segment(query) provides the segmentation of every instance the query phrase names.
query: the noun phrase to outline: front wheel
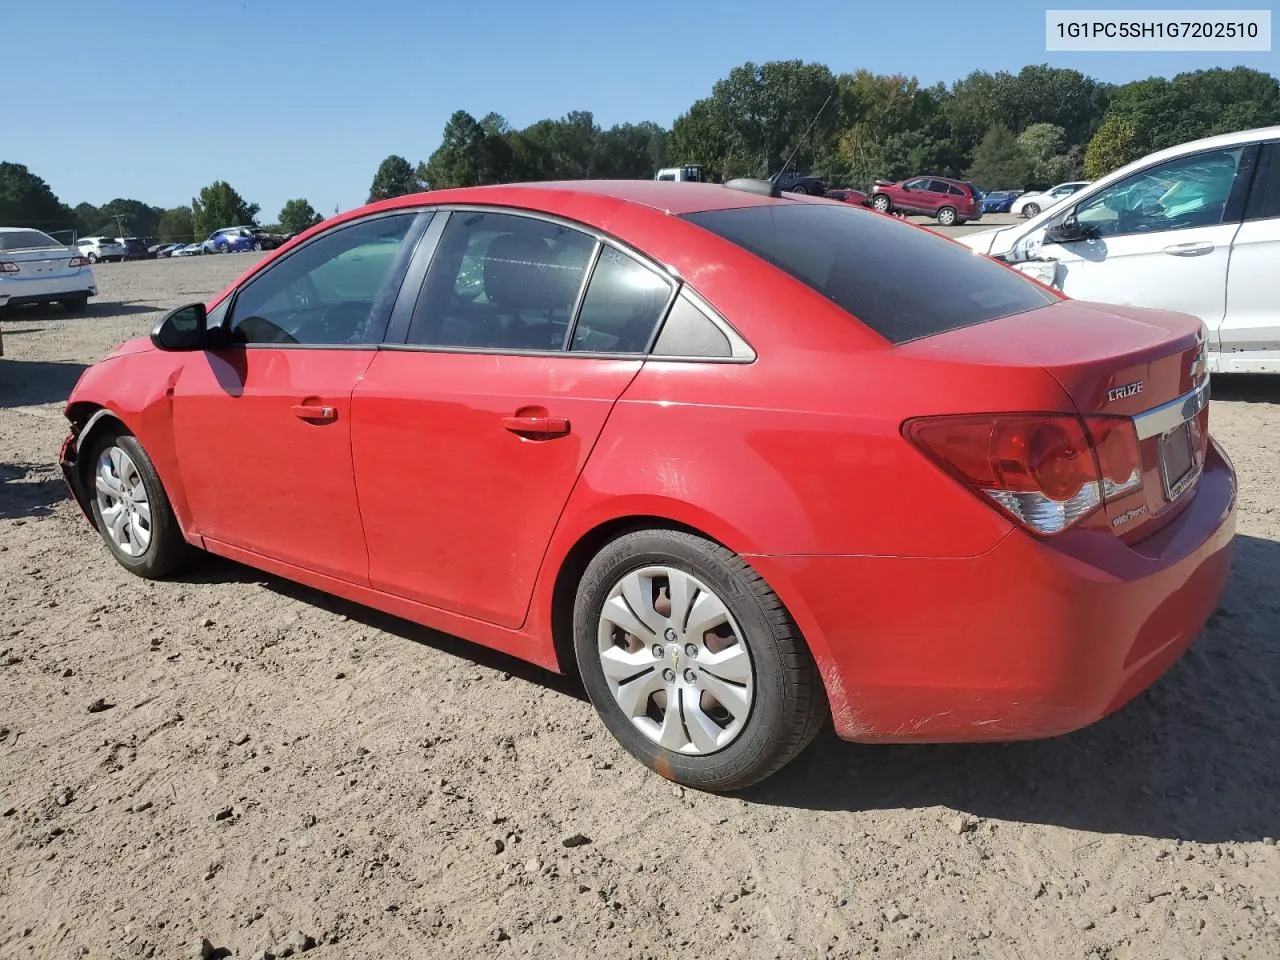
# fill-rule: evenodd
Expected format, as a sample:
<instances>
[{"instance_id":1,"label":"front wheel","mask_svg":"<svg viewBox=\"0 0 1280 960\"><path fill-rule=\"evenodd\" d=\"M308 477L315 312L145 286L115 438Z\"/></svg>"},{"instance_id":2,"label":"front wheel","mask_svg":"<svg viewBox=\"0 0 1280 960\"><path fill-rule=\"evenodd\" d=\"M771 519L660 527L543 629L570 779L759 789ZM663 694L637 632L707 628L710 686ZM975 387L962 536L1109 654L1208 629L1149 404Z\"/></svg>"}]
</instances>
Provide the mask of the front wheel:
<instances>
[{"instance_id":1,"label":"front wheel","mask_svg":"<svg viewBox=\"0 0 1280 960\"><path fill-rule=\"evenodd\" d=\"M190 557L192 550L183 537L169 500L149 456L138 440L130 433L106 431L97 435L90 445L82 462L93 519L112 556L129 571L148 579L161 579L178 570Z\"/></svg>"},{"instance_id":2,"label":"front wheel","mask_svg":"<svg viewBox=\"0 0 1280 960\"><path fill-rule=\"evenodd\" d=\"M951 226L955 224L957 220L957 212L954 208L947 206L943 206L938 212L936 216L938 223L943 226Z\"/></svg>"},{"instance_id":3,"label":"front wheel","mask_svg":"<svg viewBox=\"0 0 1280 960\"><path fill-rule=\"evenodd\" d=\"M872 200L872 205L877 212L884 213L888 213L891 207L891 203L889 197L883 194L876 194Z\"/></svg>"},{"instance_id":4,"label":"front wheel","mask_svg":"<svg viewBox=\"0 0 1280 960\"><path fill-rule=\"evenodd\" d=\"M731 791L751 786L781 769L808 745L829 714L818 670L799 631L775 593L739 556L719 545L685 532L645 529L624 536L606 546L590 563L578 586L574 615L575 653L586 691L606 727L632 755L667 779L704 791Z\"/></svg>"},{"instance_id":5,"label":"front wheel","mask_svg":"<svg viewBox=\"0 0 1280 960\"><path fill-rule=\"evenodd\" d=\"M1042 211L1039 205L1035 203L1029 203L1024 206L1022 214L1024 218L1032 218L1038 215Z\"/></svg>"}]
</instances>

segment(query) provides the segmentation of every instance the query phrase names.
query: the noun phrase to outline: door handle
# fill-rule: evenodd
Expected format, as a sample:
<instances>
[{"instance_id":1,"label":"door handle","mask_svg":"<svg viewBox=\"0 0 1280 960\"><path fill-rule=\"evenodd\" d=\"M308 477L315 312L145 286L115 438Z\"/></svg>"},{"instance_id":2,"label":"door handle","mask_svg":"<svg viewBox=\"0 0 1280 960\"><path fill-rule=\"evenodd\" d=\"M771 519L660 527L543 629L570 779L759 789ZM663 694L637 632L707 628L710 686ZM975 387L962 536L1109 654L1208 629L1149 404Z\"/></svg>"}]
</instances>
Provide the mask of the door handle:
<instances>
[{"instance_id":1,"label":"door handle","mask_svg":"<svg viewBox=\"0 0 1280 960\"><path fill-rule=\"evenodd\" d=\"M570 432L570 426L568 420L564 418L545 416L524 416L514 415L501 418L504 429L517 434L542 437L552 437L565 435Z\"/></svg>"},{"instance_id":2,"label":"door handle","mask_svg":"<svg viewBox=\"0 0 1280 960\"><path fill-rule=\"evenodd\" d=\"M1203 255L1211 252L1216 248L1212 242L1192 242L1168 246L1164 248L1164 253L1174 256L1186 257Z\"/></svg>"},{"instance_id":3,"label":"door handle","mask_svg":"<svg viewBox=\"0 0 1280 960\"><path fill-rule=\"evenodd\" d=\"M292 407L293 414L300 419L307 420L333 421L337 419L337 409L331 406L300 404Z\"/></svg>"}]
</instances>

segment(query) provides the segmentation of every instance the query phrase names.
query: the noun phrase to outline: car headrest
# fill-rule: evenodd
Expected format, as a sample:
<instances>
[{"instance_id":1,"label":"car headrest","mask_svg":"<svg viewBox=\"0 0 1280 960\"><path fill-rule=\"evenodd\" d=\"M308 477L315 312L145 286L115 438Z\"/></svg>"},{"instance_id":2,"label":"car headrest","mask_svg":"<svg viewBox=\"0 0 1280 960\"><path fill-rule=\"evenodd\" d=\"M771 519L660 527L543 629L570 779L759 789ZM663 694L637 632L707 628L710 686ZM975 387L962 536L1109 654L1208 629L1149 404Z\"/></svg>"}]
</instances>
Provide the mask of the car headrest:
<instances>
[{"instance_id":1,"label":"car headrest","mask_svg":"<svg viewBox=\"0 0 1280 960\"><path fill-rule=\"evenodd\" d=\"M570 306L574 303L582 274L580 266L562 263L543 239L534 235L511 233L498 236L490 243L484 265L484 287L487 298L500 308L536 310Z\"/></svg>"}]
</instances>

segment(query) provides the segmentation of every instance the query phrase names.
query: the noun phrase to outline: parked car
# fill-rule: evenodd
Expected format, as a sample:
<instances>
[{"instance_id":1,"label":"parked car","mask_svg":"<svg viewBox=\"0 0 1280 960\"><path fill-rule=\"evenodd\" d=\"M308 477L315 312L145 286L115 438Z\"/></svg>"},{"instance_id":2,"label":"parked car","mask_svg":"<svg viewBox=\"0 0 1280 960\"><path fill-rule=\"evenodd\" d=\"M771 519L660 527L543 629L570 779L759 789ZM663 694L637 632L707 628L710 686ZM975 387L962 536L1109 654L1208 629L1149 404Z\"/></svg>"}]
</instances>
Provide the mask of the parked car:
<instances>
[{"instance_id":1,"label":"parked car","mask_svg":"<svg viewBox=\"0 0 1280 960\"><path fill-rule=\"evenodd\" d=\"M867 194L852 188L840 188L838 189L828 189L825 194L826 198L863 206L869 205L869 199Z\"/></svg>"},{"instance_id":2,"label":"parked car","mask_svg":"<svg viewBox=\"0 0 1280 960\"><path fill-rule=\"evenodd\" d=\"M85 237L77 239L75 246L79 253L92 264L105 261L122 261L127 254L127 249L118 238L96 237Z\"/></svg>"},{"instance_id":3,"label":"parked car","mask_svg":"<svg viewBox=\"0 0 1280 960\"><path fill-rule=\"evenodd\" d=\"M193 243L191 244L179 245L173 249L169 255L171 257L183 257L204 254L204 245L201 243Z\"/></svg>"},{"instance_id":4,"label":"parked car","mask_svg":"<svg viewBox=\"0 0 1280 960\"><path fill-rule=\"evenodd\" d=\"M1075 302L926 229L753 181L725 186L640 180L476 187L400 197L338 215L261 260L212 302L184 305L83 373L66 407L70 430L58 458L74 496L118 563L141 577L166 578L201 548L562 671L577 671L605 726L640 760L674 781L707 790L734 790L767 777L794 757L829 718L844 739L891 742L1024 739L1062 734L1109 714L1156 680L1187 648L1219 601L1230 561L1236 490L1232 465L1210 434L1201 324L1187 315Z\"/></svg>"},{"instance_id":5,"label":"parked car","mask_svg":"<svg viewBox=\"0 0 1280 960\"><path fill-rule=\"evenodd\" d=\"M994 191L982 194L981 207L983 213L1006 213L1010 212L1011 207L1018 195L1015 191Z\"/></svg>"},{"instance_id":6,"label":"parked car","mask_svg":"<svg viewBox=\"0 0 1280 960\"><path fill-rule=\"evenodd\" d=\"M960 225L980 218L982 214L979 193L974 185L968 182L933 176L924 176L896 182L878 181L873 185L870 198L872 206L881 213L892 212L935 217L942 226Z\"/></svg>"},{"instance_id":7,"label":"parked car","mask_svg":"<svg viewBox=\"0 0 1280 960\"><path fill-rule=\"evenodd\" d=\"M286 236L281 234L271 233L265 230L258 228L252 228L251 233L254 242L252 248L253 250L271 250L283 245L286 241Z\"/></svg>"},{"instance_id":8,"label":"parked car","mask_svg":"<svg viewBox=\"0 0 1280 960\"><path fill-rule=\"evenodd\" d=\"M202 252L208 254L220 254L267 249L268 240L263 232L251 226L220 228L202 243Z\"/></svg>"},{"instance_id":9,"label":"parked car","mask_svg":"<svg viewBox=\"0 0 1280 960\"><path fill-rule=\"evenodd\" d=\"M142 238L136 237L122 237L120 238L115 238L125 249L125 255L123 259L130 260L145 259L149 257L148 247Z\"/></svg>"},{"instance_id":10,"label":"parked car","mask_svg":"<svg viewBox=\"0 0 1280 960\"><path fill-rule=\"evenodd\" d=\"M823 197L827 190L827 183L822 178L792 173L784 173L775 178L781 191Z\"/></svg>"},{"instance_id":11,"label":"parked car","mask_svg":"<svg viewBox=\"0 0 1280 960\"><path fill-rule=\"evenodd\" d=\"M73 313L85 309L89 298L98 293L95 277L89 261L76 250L38 230L18 227L0 227L0 313L7 308L30 304L57 303Z\"/></svg>"},{"instance_id":12,"label":"parked car","mask_svg":"<svg viewBox=\"0 0 1280 960\"><path fill-rule=\"evenodd\" d=\"M1039 215L1041 211L1054 206L1070 195L1089 185L1089 181L1075 181L1058 184L1043 192L1027 192L1018 197L1010 206L1010 213L1028 218L1032 218Z\"/></svg>"},{"instance_id":13,"label":"parked car","mask_svg":"<svg viewBox=\"0 0 1280 960\"><path fill-rule=\"evenodd\" d=\"M960 238L974 249L1006 260L1073 297L1118 304L1177 310L1197 316L1207 328L1209 371L1227 373L1280 373L1280 302L1276 295L1276 269L1280 261L1280 125L1194 141L1148 155L1102 178L1027 223L995 231L984 231Z\"/></svg>"}]
</instances>

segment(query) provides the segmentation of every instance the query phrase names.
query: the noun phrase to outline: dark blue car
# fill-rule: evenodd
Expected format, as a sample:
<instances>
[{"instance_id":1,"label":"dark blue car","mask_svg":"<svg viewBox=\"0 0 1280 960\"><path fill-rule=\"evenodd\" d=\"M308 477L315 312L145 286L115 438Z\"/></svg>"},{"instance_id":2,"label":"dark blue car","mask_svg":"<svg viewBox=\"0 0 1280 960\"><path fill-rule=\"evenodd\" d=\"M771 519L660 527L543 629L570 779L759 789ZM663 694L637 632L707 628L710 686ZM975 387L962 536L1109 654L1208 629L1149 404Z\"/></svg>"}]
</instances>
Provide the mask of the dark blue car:
<instances>
[{"instance_id":1,"label":"dark blue car","mask_svg":"<svg viewBox=\"0 0 1280 960\"><path fill-rule=\"evenodd\" d=\"M995 191L983 194L981 205L983 213L1008 213L1017 195L1016 191Z\"/></svg>"}]
</instances>

